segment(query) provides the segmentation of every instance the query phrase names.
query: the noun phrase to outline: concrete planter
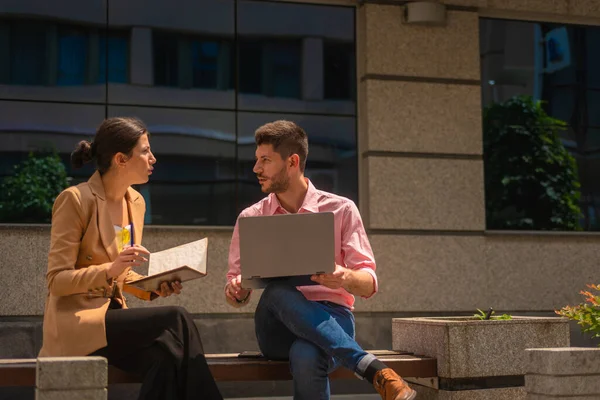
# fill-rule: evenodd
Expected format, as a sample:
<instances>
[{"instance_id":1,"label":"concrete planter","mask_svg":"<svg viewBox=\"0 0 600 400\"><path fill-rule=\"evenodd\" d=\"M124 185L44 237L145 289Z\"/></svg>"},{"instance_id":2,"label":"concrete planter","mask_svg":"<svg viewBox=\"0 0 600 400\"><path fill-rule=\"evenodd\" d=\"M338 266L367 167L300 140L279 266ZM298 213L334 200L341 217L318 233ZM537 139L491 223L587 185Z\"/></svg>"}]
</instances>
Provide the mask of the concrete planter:
<instances>
[{"instance_id":1,"label":"concrete planter","mask_svg":"<svg viewBox=\"0 0 600 400\"><path fill-rule=\"evenodd\" d=\"M406 351L437 358L438 378L454 381L462 379L501 377L516 377L525 375L527 366L525 349L538 348L568 347L570 342L569 326L567 318L521 317L515 317L511 320L491 320L483 321L468 317L433 317L429 318L395 318L392 322L393 349L397 351Z\"/></svg>"},{"instance_id":2,"label":"concrete planter","mask_svg":"<svg viewBox=\"0 0 600 400\"><path fill-rule=\"evenodd\" d=\"M556 399L600 399L600 348L553 348L551 349L532 349L526 351L527 367L527 373L525 379L528 400L540 400L549 398Z\"/></svg>"}]
</instances>

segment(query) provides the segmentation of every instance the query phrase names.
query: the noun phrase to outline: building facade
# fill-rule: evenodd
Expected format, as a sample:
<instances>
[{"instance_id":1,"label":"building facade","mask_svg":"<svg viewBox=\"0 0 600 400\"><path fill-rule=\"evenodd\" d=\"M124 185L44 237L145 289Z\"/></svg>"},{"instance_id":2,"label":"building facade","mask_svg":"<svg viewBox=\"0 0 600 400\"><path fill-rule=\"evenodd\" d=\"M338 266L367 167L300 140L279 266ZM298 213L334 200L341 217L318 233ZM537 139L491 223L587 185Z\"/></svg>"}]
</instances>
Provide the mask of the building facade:
<instances>
[{"instance_id":1,"label":"building facade","mask_svg":"<svg viewBox=\"0 0 600 400\"><path fill-rule=\"evenodd\" d=\"M491 98L487 65L499 66L491 45L480 34L496 21L600 26L600 3L596 0L442 0L447 9L442 25L413 24L405 22L406 1L376 1L326 0L307 3L288 1L173 1L166 7L159 1L110 1L81 2L62 0L62 7L49 7L45 2L0 0L0 41L12 41L13 45L0 48L20 53L19 57L0 55L0 161L1 173L40 143L52 143L63 159L79 139L91 135L104 116L137 115L147 122L158 158L156 181L141 191L151 204L143 242L152 252L204 237L209 237L209 276L187 284L183 295L158 302L183 305L198 318L208 352L230 352L256 349L252 313L259 296L254 296L249 307L233 310L224 301L223 290L232 225L239 210L262 196L252 181L253 132L261 123L280 118L293 119L306 128L311 142L308 173L320 186L353 198L359 205L376 257L380 293L368 300L357 300L357 338L367 348L390 348L392 316L466 314L488 307L515 314L548 315L562 306L581 302L579 292L588 283L597 283L598 233L588 232L495 231L486 230L483 148L482 109ZM0 291L0 331L0 357L33 357L38 350L45 293L44 278L49 237L49 225L4 224L0 226L0 265L6 290ZM523 85L510 82L500 89L510 92L511 86L528 87L527 78ZM527 70L528 49L517 64ZM574 330L573 343L589 343ZM92 170L71 174L79 182ZM41 52L45 55L38 65L29 63ZM84 53L81 64L67 58Z\"/></svg>"}]
</instances>

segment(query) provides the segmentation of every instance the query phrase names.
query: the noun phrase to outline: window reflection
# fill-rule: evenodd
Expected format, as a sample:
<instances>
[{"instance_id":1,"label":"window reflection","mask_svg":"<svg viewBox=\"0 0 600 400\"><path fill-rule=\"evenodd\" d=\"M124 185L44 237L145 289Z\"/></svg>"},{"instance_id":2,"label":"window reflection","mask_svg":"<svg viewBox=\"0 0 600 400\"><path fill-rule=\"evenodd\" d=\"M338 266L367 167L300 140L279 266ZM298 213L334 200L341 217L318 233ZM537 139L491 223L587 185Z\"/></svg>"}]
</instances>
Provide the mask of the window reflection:
<instances>
[{"instance_id":1,"label":"window reflection","mask_svg":"<svg viewBox=\"0 0 600 400\"><path fill-rule=\"evenodd\" d=\"M246 110L351 115L355 114L354 16L352 8L316 5L283 4L271 2L239 1L238 6L238 19L239 75L240 87L238 98L240 108ZM299 21L311 21L306 24Z\"/></svg>"},{"instance_id":2,"label":"window reflection","mask_svg":"<svg viewBox=\"0 0 600 400\"><path fill-rule=\"evenodd\" d=\"M105 38L106 22L106 11L99 8L100 0L90 0L84 7L69 0L61 0L54 3L51 9L39 2L25 1L12 3L0 10L0 98L30 100L99 103L105 102L105 88L102 84L100 77L101 70L105 64L106 42Z\"/></svg>"},{"instance_id":3,"label":"window reflection","mask_svg":"<svg viewBox=\"0 0 600 400\"><path fill-rule=\"evenodd\" d=\"M70 168L69 156L78 141L83 140L89 140L104 117L104 106L98 105L87 105L13 101L0 101L0 179L13 173L12 167L27 158L30 151L35 154L56 153L63 159L69 176L73 177L73 183L78 183L83 180L87 180L93 171L90 165L82 170L74 170Z\"/></svg>"},{"instance_id":4,"label":"window reflection","mask_svg":"<svg viewBox=\"0 0 600 400\"><path fill-rule=\"evenodd\" d=\"M235 114L231 112L147 107L108 106L109 116L134 116L143 120L148 128L153 152L158 160L151 180L146 186L145 198L152 211L148 213L147 222L157 224L207 225L226 225L235 220Z\"/></svg>"},{"instance_id":5,"label":"window reflection","mask_svg":"<svg viewBox=\"0 0 600 400\"><path fill-rule=\"evenodd\" d=\"M57 85L82 85L86 83L87 73L88 49L88 36L84 29L73 27L60 27L58 33L58 68Z\"/></svg>"},{"instance_id":6,"label":"window reflection","mask_svg":"<svg viewBox=\"0 0 600 400\"><path fill-rule=\"evenodd\" d=\"M323 52L324 64L324 99L352 100L356 97L355 88L355 82L356 76L354 59L355 55L353 43L329 41L324 44Z\"/></svg>"},{"instance_id":7,"label":"window reflection","mask_svg":"<svg viewBox=\"0 0 600 400\"><path fill-rule=\"evenodd\" d=\"M191 42L192 79L192 87L209 88L216 88L218 85L219 60L220 46L216 41L205 41L197 40ZM232 88L232 82L229 82L228 88Z\"/></svg>"},{"instance_id":8,"label":"window reflection","mask_svg":"<svg viewBox=\"0 0 600 400\"><path fill-rule=\"evenodd\" d=\"M126 2L110 0L108 24L109 33L119 30L129 30L131 38L127 58L130 62L130 79L126 82L111 82L108 87L109 102L113 104L123 104L235 110L235 105L234 30L234 0L173 0L166 9L162 0L131 0Z\"/></svg>"},{"instance_id":9,"label":"window reflection","mask_svg":"<svg viewBox=\"0 0 600 400\"><path fill-rule=\"evenodd\" d=\"M197 88L223 90L233 90L233 69L228 67L232 61L232 41L221 40L166 32L154 31L153 36L154 68L154 85L159 86L167 86L185 88Z\"/></svg>"},{"instance_id":10,"label":"window reflection","mask_svg":"<svg viewBox=\"0 0 600 400\"><path fill-rule=\"evenodd\" d=\"M354 8L348 7L236 0L212 0L173 0L166 9L162 0L87 0L56 0L50 8L38 0L20 0L0 9L0 178L12 173L12 166L25 159L30 151L56 151L65 164L74 184L87 180L93 171L90 165L81 170L70 170L69 155L78 140L90 138L104 116L130 115L139 117L148 125L158 164L150 183L139 188L148 203L147 223L156 224L232 225L240 208L263 197L252 171L254 152L254 130L264 123L283 118L293 120L308 131L311 150L306 173L317 186L357 200L356 107L354 36Z\"/></svg>"},{"instance_id":11,"label":"window reflection","mask_svg":"<svg viewBox=\"0 0 600 400\"><path fill-rule=\"evenodd\" d=\"M97 82L102 83L110 82L119 83L127 83L129 80L129 67L128 63L129 57L129 32L125 31L121 32L116 31L112 31L107 34L100 37L99 46L100 50L99 55L99 70ZM108 80L107 77L107 69L108 71Z\"/></svg>"},{"instance_id":12,"label":"window reflection","mask_svg":"<svg viewBox=\"0 0 600 400\"><path fill-rule=\"evenodd\" d=\"M178 87L178 49L177 36L174 34L154 32L153 40L154 62L154 84L160 86L169 86Z\"/></svg>"},{"instance_id":13,"label":"window reflection","mask_svg":"<svg viewBox=\"0 0 600 400\"><path fill-rule=\"evenodd\" d=\"M482 73L482 101L484 106L505 102L514 96L523 95L530 96L535 100L541 100L544 111L550 116L565 122L566 128L560 131L560 142L576 160L581 192L579 204L582 214L580 225L583 230L600 230L600 181L598 174L600 147L600 120L598 111L600 107L600 58L596 49L600 39L600 28L596 27L534 22L482 19L480 23L480 41ZM553 177L550 181L554 185L557 179Z\"/></svg>"},{"instance_id":14,"label":"window reflection","mask_svg":"<svg viewBox=\"0 0 600 400\"><path fill-rule=\"evenodd\" d=\"M53 49L47 47L47 37L51 35L52 31L51 26L43 23L25 22L22 23L10 22L4 32L9 38L4 41L9 43L9 47L6 52L10 55L11 64L8 76L4 80L6 83L18 85L43 85L47 84L50 77L45 74L46 70L51 67L49 54Z\"/></svg>"},{"instance_id":15,"label":"window reflection","mask_svg":"<svg viewBox=\"0 0 600 400\"><path fill-rule=\"evenodd\" d=\"M107 51L111 51L108 55L109 81L125 82L127 78L128 39L125 34L112 34L107 38L103 28L91 28L83 25L59 24L48 22L14 20L16 21L0 21L0 53L10 62L0 69L0 83L14 85L45 86L64 86L89 85L106 82Z\"/></svg>"},{"instance_id":16,"label":"window reflection","mask_svg":"<svg viewBox=\"0 0 600 400\"><path fill-rule=\"evenodd\" d=\"M297 40L281 40L277 41L266 39L243 39L239 41L240 53L240 92L261 95L269 97L301 98L301 42Z\"/></svg>"}]
</instances>

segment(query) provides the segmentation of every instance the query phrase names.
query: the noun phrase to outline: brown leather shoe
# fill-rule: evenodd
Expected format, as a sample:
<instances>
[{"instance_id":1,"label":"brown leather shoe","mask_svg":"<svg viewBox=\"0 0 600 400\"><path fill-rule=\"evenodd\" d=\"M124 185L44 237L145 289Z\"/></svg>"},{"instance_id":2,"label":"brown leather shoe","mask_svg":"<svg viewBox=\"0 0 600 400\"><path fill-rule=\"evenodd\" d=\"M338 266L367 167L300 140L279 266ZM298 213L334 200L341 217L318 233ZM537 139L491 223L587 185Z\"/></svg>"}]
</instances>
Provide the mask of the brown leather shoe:
<instances>
[{"instance_id":1,"label":"brown leather shoe","mask_svg":"<svg viewBox=\"0 0 600 400\"><path fill-rule=\"evenodd\" d=\"M416 398L417 393L407 385L405 381L393 370L390 368L386 368L377 372L375 376L373 385L382 398L384 400L412 400Z\"/></svg>"}]
</instances>

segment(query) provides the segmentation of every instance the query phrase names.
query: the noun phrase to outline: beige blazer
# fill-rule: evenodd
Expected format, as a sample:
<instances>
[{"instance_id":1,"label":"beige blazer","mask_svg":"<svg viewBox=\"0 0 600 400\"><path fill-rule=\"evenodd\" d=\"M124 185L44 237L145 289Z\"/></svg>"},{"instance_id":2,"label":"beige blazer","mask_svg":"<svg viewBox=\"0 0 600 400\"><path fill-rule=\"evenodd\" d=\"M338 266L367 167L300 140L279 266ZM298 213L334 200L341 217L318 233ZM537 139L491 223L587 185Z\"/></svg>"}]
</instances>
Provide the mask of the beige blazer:
<instances>
[{"instance_id":1,"label":"beige blazer","mask_svg":"<svg viewBox=\"0 0 600 400\"><path fill-rule=\"evenodd\" d=\"M126 308L124 290L148 301L156 297L155 293L145 292L126 285L128 281L139 278L138 274L127 268L120 276L110 282L106 280L106 270L119 254L115 232L106 204L104 187L100 175L97 171L87 182L68 188L58 196L53 206L50 249L48 259L48 268L46 276L48 291L46 299L43 326L43 344L39 356L82 356L87 355L107 345L105 329L105 315L111 299L104 295L115 291L115 298ZM126 198L133 228L134 244L141 244L145 209L145 202L139 192L129 187Z\"/></svg>"}]
</instances>

